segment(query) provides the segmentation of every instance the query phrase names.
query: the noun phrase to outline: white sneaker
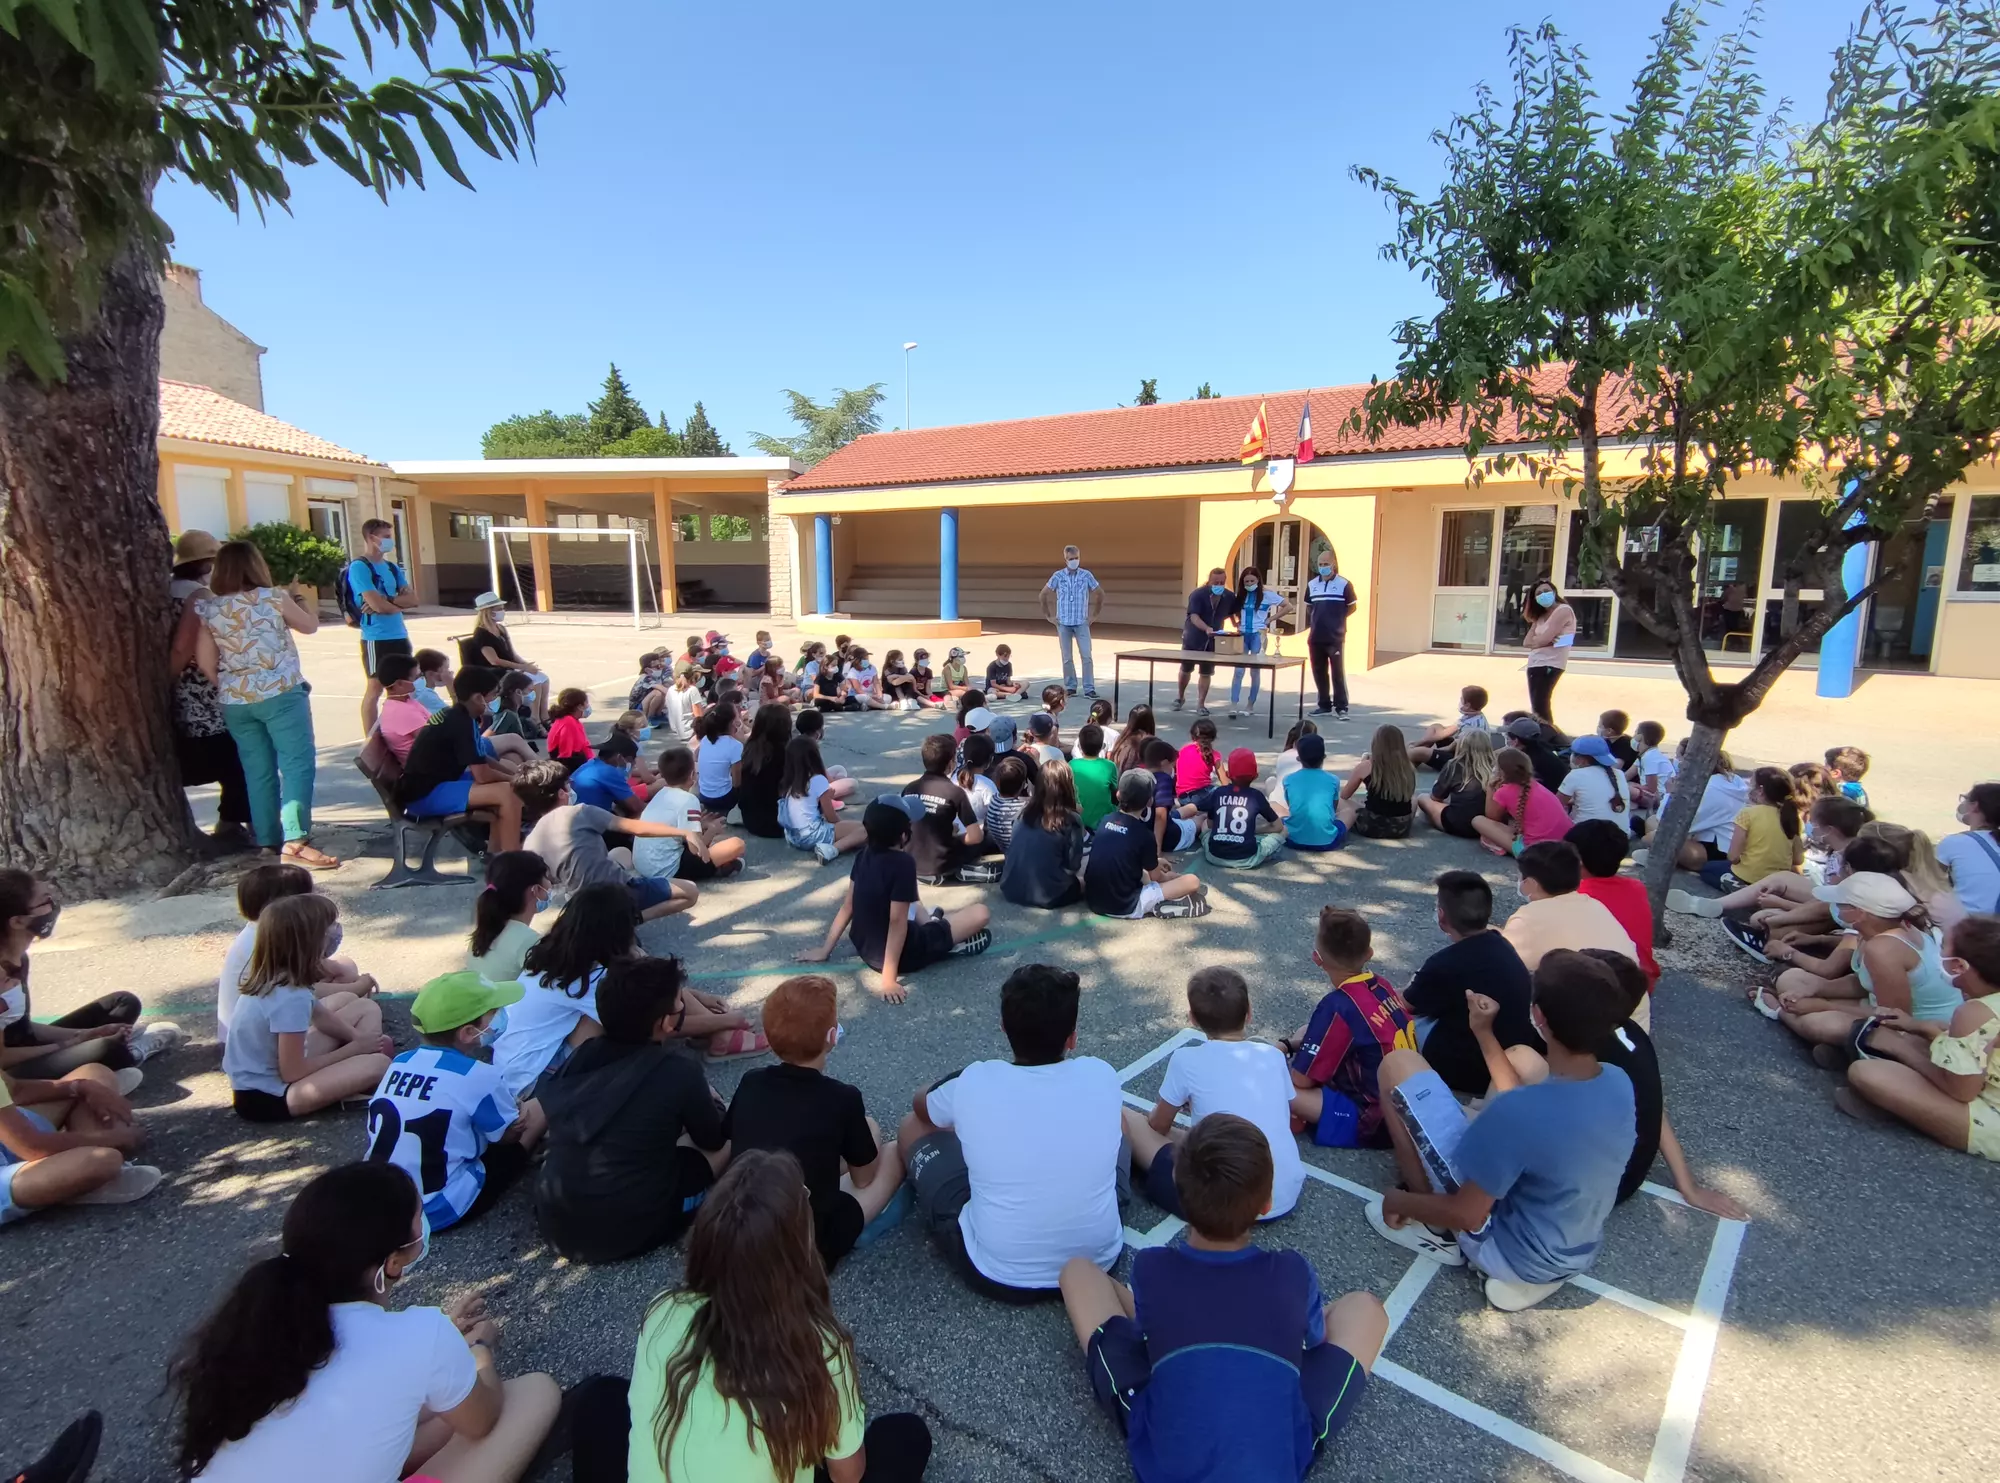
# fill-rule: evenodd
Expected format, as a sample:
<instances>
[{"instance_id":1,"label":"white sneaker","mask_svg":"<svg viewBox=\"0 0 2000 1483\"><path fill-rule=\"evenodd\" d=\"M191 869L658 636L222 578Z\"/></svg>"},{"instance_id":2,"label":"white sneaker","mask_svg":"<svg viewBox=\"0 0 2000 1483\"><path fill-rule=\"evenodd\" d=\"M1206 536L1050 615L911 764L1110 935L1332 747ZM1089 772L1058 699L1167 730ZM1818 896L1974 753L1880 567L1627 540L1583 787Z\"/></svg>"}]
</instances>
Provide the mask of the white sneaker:
<instances>
[{"instance_id":1,"label":"white sneaker","mask_svg":"<svg viewBox=\"0 0 2000 1483\"><path fill-rule=\"evenodd\" d=\"M70 1201L74 1205L116 1205L136 1202L152 1192L164 1178L162 1170L154 1166L126 1163L112 1180Z\"/></svg>"},{"instance_id":2,"label":"white sneaker","mask_svg":"<svg viewBox=\"0 0 2000 1483\"><path fill-rule=\"evenodd\" d=\"M1382 1200L1378 1197L1367 1204L1365 1212L1371 1225L1384 1238L1443 1266L1462 1267L1467 1263L1452 1231L1428 1226L1420 1222L1411 1221L1396 1229L1387 1224Z\"/></svg>"},{"instance_id":3,"label":"white sneaker","mask_svg":"<svg viewBox=\"0 0 2000 1483\"><path fill-rule=\"evenodd\" d=\"M1539 1304L1563 1286L1563 1282L1545 1283L1529 1283L1486 1277L1483 1289L1487 1300L1494 1308L1507 1312L1520 1312Z\"/></svg>"},{"instance_id":4,"label":"white sneaker","mask_svg":"<svg viewBox=\"0 0 2000 1483\"><path fill-rule=\"evenodd\" d=\"M187 1037L178 1025L168 1021L153 1021L132 1033L127 1042L127 1049L136 1060L142 1062L184 1043Z\"/></svg>"},{"instance_id":5,"label":"white sneaker","mask_svg":"<svg viewBox=\"0 0 2000 1483\"><path fill-rule=\"evenodd\" d=\"M130 1097L144 1082L144 1073L135 1066L121 1069L115 1073L117 1091L121 1097Z\"/></svg>"},{"instance_id":6,"label":"white sneaker","mask_svg":"<svg viewBox=\"0 0 2000 1483\"><path fill-rule=\"evenodd\" d=\"M1631 852L1631 858L1634 865L1642 868L1648 863L1650 850L1646 847L1638 847Z\"/></svg>"},{"instance_id":7,"label":"white sneaker","mask_svg":"<svg viewBox=\"0 0 2000 1483\"><path fill-rule=\"evenodd\" d=\"M1680 888L1673 888L1666 894L1665 905L1671 911L1708 918L1718 918L1722 916L1721 897L1701 897Z\"/></svg>"},{"instance_id":8,"label":"white sneaker","mask_svg":"<svg viewBox=\"0 0 2000 1483\"><path fill-rule=\"evenodd\" d=\"M814 846L814 853L822 864L830 864L839 858L839 851L834 842L824 840Z\"/></svg>"}]
</instances>

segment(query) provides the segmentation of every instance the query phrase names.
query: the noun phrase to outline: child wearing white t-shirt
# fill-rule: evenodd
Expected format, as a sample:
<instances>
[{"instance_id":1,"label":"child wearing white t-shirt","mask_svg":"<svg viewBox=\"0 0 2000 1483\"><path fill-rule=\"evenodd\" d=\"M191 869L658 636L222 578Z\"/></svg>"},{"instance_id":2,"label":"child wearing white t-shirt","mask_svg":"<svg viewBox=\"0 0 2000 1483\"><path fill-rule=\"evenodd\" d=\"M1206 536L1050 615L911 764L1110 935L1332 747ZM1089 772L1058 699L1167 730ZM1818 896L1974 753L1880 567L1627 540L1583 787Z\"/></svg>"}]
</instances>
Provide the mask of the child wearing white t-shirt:
<instances>
[{"instance_id":1,"label":"child wearing white t-shirt","mask_svg":"<svg viewBox=\"0 0 2000 1483\"><path fill-rule=\"evenodd\" d=\"M1244 976L1226 967L1209 967L1192 974L1187 987L1190 1022L1209 1038L1173 1051L1153 1110L1144 1118L1131 1108L1123 1110L1124 1131L1149 1199L1171 1214L1184 1217L1174 1182L1175 1150L1185 1134L1175 1127L1176 1118L1185 1113L1191 1126L1212 1112L1241 1116L1264 1133L1273 1159L1272 1200L1262 1219L1275 1219L1292 1211L1306 1178L1291 1125L1291 1102L1295 1092L1285 1054L1276 1046L1246 1039L1251 1006Z\"/></svg>"},{"instance_id":2,"label":"child wearing white t-shirt","mask_svg":"<svg viewBox=\"0 0 2000 1483\"><path fill-rule=\"evenodd\" d=\"M636 874L644 876L704 881L739 872L746 843L742 839L709 829L702 817L701 801L691 787L696 781L696 755L681 745L663 749L658 760L658 786L641 815L645 821L669 826L675 833L635 839L632 849Z\"/></svg>"},{"instance_id":3,"label":"child wearing white t-shirt","mask_svg":"<svg viewBox=\"0 0 2000 1483\"><path fill-rule=\"evenodd\" d=\"M1677 773L1677 763L1663 747L1665 728L1660 722L1644 720L1635 728L1634 738L1642 750L1628 775L1635 785L1632 800L1635 813L1643 817L1664 808L1664 800Z\"/></svg>"},{"instance_id":4,"label":"child wearing white t-shirt","mask_svg":"<svg viewBox=\"0 0 2000 1483\"><path fill-rule=\"evenodd\" d=\"M1574 822L1604 821L1616 824L1630 832L1631 804L1628 783L1605 739L1595 736L1579 736L1573 742L1570 761L1571 769L1558 790Z\"/></svg>"},{"instance_id":5,"label":"child wearing white t-shirt","mask_svg":"<svg viewBox=\"0 0 2000 1483\"><path fill-rule=\"evenodd\" d=\"M791 847L812 852L824 864L855 850L866 840L866 830L859 821L841 821L838 816L838 785L825 768L816 739L800 733L787 743L780 785L779 822Z\"/></svg>"}]
</instances>

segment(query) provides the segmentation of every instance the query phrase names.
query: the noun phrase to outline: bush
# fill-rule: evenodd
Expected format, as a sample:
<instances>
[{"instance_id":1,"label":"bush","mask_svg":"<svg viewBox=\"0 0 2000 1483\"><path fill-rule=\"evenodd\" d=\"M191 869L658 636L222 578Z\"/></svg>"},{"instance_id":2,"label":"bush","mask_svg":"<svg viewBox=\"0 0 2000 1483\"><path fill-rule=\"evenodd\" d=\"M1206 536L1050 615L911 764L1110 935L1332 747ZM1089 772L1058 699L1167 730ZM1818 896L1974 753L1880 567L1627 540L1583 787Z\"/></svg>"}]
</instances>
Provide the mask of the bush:
<instances>
[{"instance_id":1,"label":"bush","mask_svg":"<svg viewBox=\"0 0 2000 1483\"><path fill-rule=\"evenodd\" d=\"M282 522L267 522L234 533L231 538L250 542L258 548L270 569L274 584L283 587L298 583L321 589L332 588L349 559L339 546L295 525Z\"/></svg>"}]
</instances>

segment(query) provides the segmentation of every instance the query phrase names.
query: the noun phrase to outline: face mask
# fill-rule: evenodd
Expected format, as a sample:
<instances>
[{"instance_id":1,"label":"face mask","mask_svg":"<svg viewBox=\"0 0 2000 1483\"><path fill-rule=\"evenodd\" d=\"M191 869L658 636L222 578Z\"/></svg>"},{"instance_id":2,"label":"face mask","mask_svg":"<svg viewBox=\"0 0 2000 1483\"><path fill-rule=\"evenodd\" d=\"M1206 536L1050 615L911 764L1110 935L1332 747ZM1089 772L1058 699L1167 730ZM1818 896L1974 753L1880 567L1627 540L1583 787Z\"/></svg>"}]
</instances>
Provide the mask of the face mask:
<instances>
[{"instance_id":1,"label":"face mask","mask_svg":"<svg viewBox=\"0 0 2000 1483\"><path fill-rule=\"evenodd\" d=\"M29 930L35 938L45 940L52 936L61 910L60 903L53 903L46 911L31 918L29 922Z\"/></svg>"},{"instance_id":2,"label":"face mask","mask_svg":"<svg viewBox=\"0 0 2000 1483\"><path fill-rule=\"evenodd\" d=\"M1260 583L1254 581L1245 581L1244 586L1245 590L1252 592L1257 591Z\"/></svg>"},{"instance_id":3,"label":"face mask","mask_svg":"<svg viewBox=\"0 0 2000 1483\"><path fill-rule=\"evenodd\" d=\"M1319 564L1318 569L1319 573L1322 578L1327 578L1332 575L1333 569L1331 564L1323 562Z\"/></svg>"},{"instance_id":4,"label":"face mask","mask_svg":"<svg viewBox=\"0 0 2000 1483\"><path fill-rule=\"evenodd\" d=\"M1069 558L1065 560L1065 565L1068 570L1074 571L1080 568L1080 560L1076 558Z\"/></svg>"},{"instance_id":5,"label":"face mask","mask_svg":"<svg viewBox=\"0 0 2000 1483\"><path fill-rule=\"evenodd\" d=\"M1830 913L1835 924L1843 928L1851 926L1839 904L1830 904Z\"/></svg>"},{"instance_id":6,"label":"face mask","mask_svg":"<svg viewBox=\"0 0 2000 1483\"><path fill-rule=\"evenodd\" d=\"M1221 584L1211 584L1209 590L1214 595L1220 596L1224 594L1226 590L1225 586Z\"/></svg>"},{"instance_id":7,"label":"face mask","mask_svg":"<svg viewBox=\"0 0 2000 1483\"><path fill-rule=\"evenodd\" d=\"M489 1048L493 1047L504 1031L507 1023L507 1010L503 1007L496 1011L490 1023L480 1031L479 1040L482 1047Z\"/></svg>"},{"instance_id":8,"label":"face mask","mask_svg":"<svg viewBox=\"0 0 2000 1483\"><path fill-rule=\"evenodd\" d=\"M593 713L592 708L587 705L581 713L581 719L589 719Z\"/></svg>"},{"instance_id":9,"label":"face mask","mask_svg":"<svg viewBox=\"0 0 2000 1483\"><path fill-rule=\"evenodd\" d=\"M327 931L323 951L323 957L331 957L337 953L344 939L344 932L343 925L337 920Z\"/></svg>"},{"instance_id":10,"label":"face mask","mask_svg":"<svg viewBox=\"0 0 2000 1483\"><path fill-rule=\"evenodd\" d=\"M1535 601L1541 608L1546 609L1552 608L1557 600L1554 592L1544 591L1536 594Z\"/></svg>"},{"instance_id":11,"label":"face mask","mask_svg":"<svg viewBox=\"0 0 2000 1483\"><path fill-rule=\"evenodd\" d=\"M383 542L380 549L381 555L385 558L393 557L396 549L395 544L391 539Z\"/></svg>"},{"instance_id":12,"label":"face mask","mask_svg":"<svg viewBox=\"0 0 2000 1483\"><path fill-rule=\"evenodd\" d=\"M420 1209L420 1221L421 1231L417 1253L404 1264L403 1276L428 1257L431 1232L427 1216Z\"/></svg>"},{"instance_id":13,"label":"face mask","mask_svg":"<svg viewBox=\"0 0 2000 1483\"><path fill-rule=\"evenodd\" d=\"M26 994L24 989L18 986L0 995L0 1029L4 1029L23 1019L26 1013Z\"/></svg>"}]
</instances>

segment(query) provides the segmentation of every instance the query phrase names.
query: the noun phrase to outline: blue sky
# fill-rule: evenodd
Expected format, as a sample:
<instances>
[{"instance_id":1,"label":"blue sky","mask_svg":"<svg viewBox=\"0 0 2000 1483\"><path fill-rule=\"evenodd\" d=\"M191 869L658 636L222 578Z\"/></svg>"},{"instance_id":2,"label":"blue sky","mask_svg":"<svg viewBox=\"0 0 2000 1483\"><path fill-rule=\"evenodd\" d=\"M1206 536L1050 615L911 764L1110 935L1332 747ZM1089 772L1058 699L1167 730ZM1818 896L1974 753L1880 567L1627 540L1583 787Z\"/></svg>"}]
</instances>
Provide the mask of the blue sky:
<instances>
[{"instance_id":1,"label":"blue sky","mask_svg":"<svg viewBox=\"0 0 2000 1483\"><path fill-rule=\"evenodd\" d=\"M1382 203L1347 177L1350 164L1370 163L1418 187L1434 184L1438 157L1429 138L1485 79L1505 86L1505 26L1549 16L1588 52L1607 104L1621 103L1662 4L1494 0L1401 5L1120 3L961 5L543 0L540 33L567 71L569 99L543 117L538 161L502 165L466 150L476 193L443 178L382 203L327 165L296 175L292 213L241 219L175 179L158 196L182 261L202 268L208 302L263 345L268 410L379 459L476 457L485 427L512 412L581 409L615 360L647 408L682 418L697 398L740 453L751 430L788 432L781 393L886 382L885 427L903 422L903 341L912 339L912 421L919 426L1048 414L1130 402L1141 377L1159 377L1162 398L1187 398L1204 379L1226 394L1363 380L1393 367L1388 327L1427 306L1420 283L1376 254L1391 225ZM1761 56L1767 83L1816 117L1830 59L1860 0L1769 0Z\"/></svg>"}]
</instances>

